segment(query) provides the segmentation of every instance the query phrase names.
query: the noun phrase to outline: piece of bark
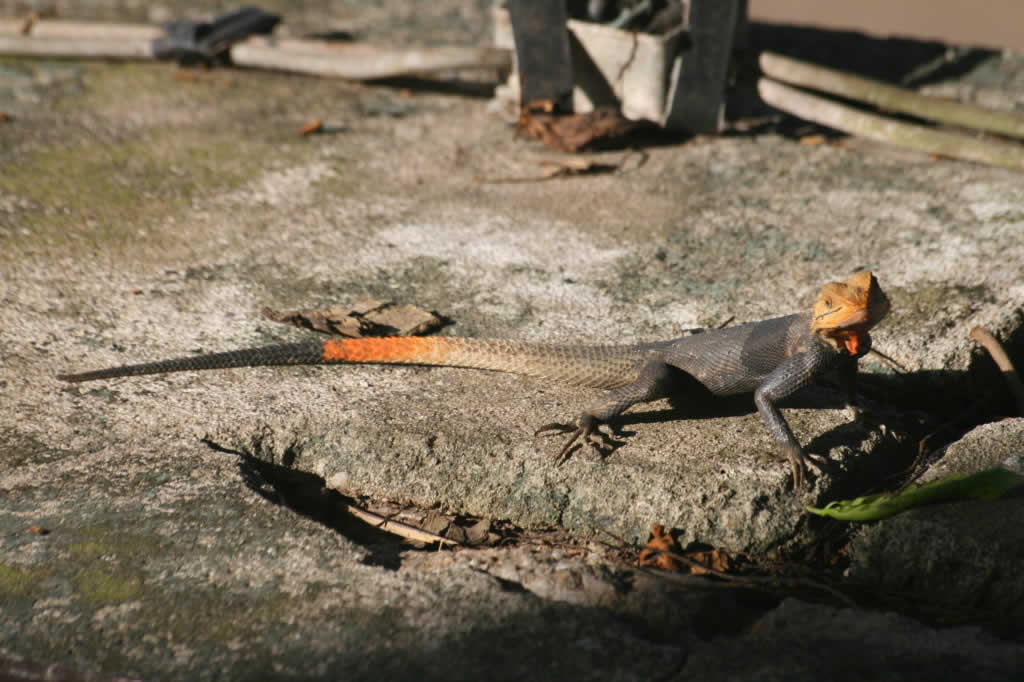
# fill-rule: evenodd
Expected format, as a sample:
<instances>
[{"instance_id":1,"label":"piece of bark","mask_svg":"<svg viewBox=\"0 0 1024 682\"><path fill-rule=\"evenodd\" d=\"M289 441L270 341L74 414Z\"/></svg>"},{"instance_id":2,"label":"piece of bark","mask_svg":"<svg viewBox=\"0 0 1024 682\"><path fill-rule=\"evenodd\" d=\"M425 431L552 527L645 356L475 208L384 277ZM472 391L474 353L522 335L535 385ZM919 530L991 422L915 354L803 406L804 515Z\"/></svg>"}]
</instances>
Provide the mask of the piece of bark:
<instances>
[{"instance_id":1,"label":"piece of bark","mask_svg":"<svg viewBox=\"0 0 1024 682\"><path fill-rule=\"evenodd\" d=\"M440 327L443 321L437 315L412 305L396 305L390 302L374 301L363 301L347 306L335 306L325 310L291 311L277 311L267 308L262 312L268 319L319 332L356 338L368 336L414 336L428 333Z\"/></svg>"}]
</instances>

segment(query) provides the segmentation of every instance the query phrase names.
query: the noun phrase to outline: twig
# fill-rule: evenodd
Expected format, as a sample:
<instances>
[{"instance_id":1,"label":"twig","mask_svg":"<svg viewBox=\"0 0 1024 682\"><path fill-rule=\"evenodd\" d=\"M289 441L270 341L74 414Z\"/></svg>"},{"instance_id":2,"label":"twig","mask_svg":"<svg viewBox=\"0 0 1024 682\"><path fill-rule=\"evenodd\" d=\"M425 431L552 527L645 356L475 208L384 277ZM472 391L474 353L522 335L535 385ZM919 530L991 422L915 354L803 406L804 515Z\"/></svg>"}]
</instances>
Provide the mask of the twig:
<instances>
[{"instance_id":1,"label":"twig","mask_svg":"<svg viewBox=\"0 0 1024 682\"><path fill-rule=\"evenodd\" d=\"M1019 413L1024 417L1024 386L1013 364L1001 343L987 330L981 327L973 327L969 333L969 337L984 347L1005 377L1016 399Z\"/></svg>"},{"instance_id":2,"label":"twig","mask_svg":"<svg viewBox=\"0 0 1024 682\"><path fill-rule=\"evenodd\" d=\"M614 164L602 164L581 156L569 156L561 158L551 158L541 159L536 161L543 169L541 175L516 177L493 177L475 176L472 181L483 184L519 183L526 182L538 182L550 180L554 178L611 172L619 167Z\"/></svg>"},{"instance_id":3,"label":"twig","mask_svg":"<svg viewBox=\"0 0 1024 682\"><path fill-rule=\"evenodd\" d=\"M715 570L702 563L680 554L669 551L662 551L661 553L695 567L724 580L736 584L775 590L781 590L793 585L811 587L828 593L848 606L855 606L856 602L840 591L824 583L803 577L749 576L737 575ZM670 580L677 580L682 577L675 573L648 569L644 567L639 567L633 570L639 570L652 576L664 578Z\"/></svg>"},{"instance_id":4,"label":"twig","mask_svg":"<svg viewBox=\"0 0 1024 682\"><path fill-rule=\"evenodd\" d=\"M1024 148L1008 142L997 143L959 134L931 129L923 126L905 123L866 112L797 90L767 78L761 78L758 84L758 92L766 103L793 115L840 131L878 141L945 157L973 161L1017 170L1024 169Z\"/></svg>"},{"instance_id":5,"label":"twig","mask_svg":"<svg viewBox=\"0 0 1024 682\"><path fill-rule=\"evenodd\" d=\"M384 517L362 509L353 505L346 505L346 510L354 516L367 523L379 529L417 542L430 543L436 542L444 545L459 546L459 543L439 535L422 530L404 523L389 520Z\"/></svg>"},{"instance_id":6,"label":"twig","mask_svg":"<svg viewBox=\"0 0 1024 682\"><path fill-rule=\"evenodd\" d=\"M898 373L907 373L908 370L895 360L887 355L876 349L872 348L869 352L882 360Z\"/></svg>"},{"instance_id":7,"label":"twig","mask_svg":"<svg viewBox=\"0 0 1024 682\"><path fill-rule=\"evenodd\" d=\"M623 8L618 16L607 24L609 27L622 29L635 18L651 9L651 0L642 0L635 5L636 6Z\"/></svg>"},{"instance_id":8,"label":"twig","mask_svg":"<svg viewBox=\"0 0 1024 682\"><path fill-rule=\"evenodd\" d=\"M886 84L878 81L818 66L772 53L766 52L760 56L760 67L765 75L777 80L870 104L886 110L896 111L932 120L1024 139L1024 115L1008 112L995 111L956 101L922 95L911 90Z\"/></svg>"}]
</instances>

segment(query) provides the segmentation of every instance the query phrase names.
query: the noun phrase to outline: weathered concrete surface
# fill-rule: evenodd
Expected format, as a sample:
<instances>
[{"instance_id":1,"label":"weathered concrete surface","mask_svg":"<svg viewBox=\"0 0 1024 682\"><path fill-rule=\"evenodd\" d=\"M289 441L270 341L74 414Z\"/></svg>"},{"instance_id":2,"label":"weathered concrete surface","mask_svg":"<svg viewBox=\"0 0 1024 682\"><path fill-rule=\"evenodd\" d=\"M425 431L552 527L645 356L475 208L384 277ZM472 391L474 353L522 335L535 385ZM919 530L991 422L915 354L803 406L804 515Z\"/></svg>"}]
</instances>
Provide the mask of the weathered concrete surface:
<instances>
[{"instance_id":1,"label":"weathered concrete surface","mask_svg":"<svg viewBox=\"0 0 1024 682\"><path fill-rule=\"evenodd\" d=\"M896 614L833 608L788 599L752 626L749 633L730 639L710 642L696 648L689 659L683 679L748 680L847 680L880 679L910 682L924 677L941 680L979 679L1009 682L1019 676L1021 649L1019 645L1001 642L974 627L938 629L925 637L919 622Z\"/></svg>"},{"instance_id":2,"label":"weathered concrete surface","mask_svg":"<svg viewBox=\"0 0 1024 682\"><path fill-rule=\"evenodd\" d=\"M942 455L921 477L921 482L926 482L950 475L970 473L994 467L1001 467L1024 475L1024 418L1011 418L982 425L972 430L957 442L951 444Z\"/></svg>"},{"instance_id":3,"label":"weathered concrete surface","mask_svg":"<svg viewBox=\"0 0 1024 682\"><path fill-rule=\"evenodd\" d=\"M967 501L921 508L864 528L850 543L851 563L849 574L852 579L897 593L928 601L937 609L957 614L960 618L981 614L1007 631L1019 631L1019 624L1024 616L1024 530L1020 522L1024 515L1024 490L1017 489L1005 498L992 502ZM997 466L1024 474L1024 419L1017 418L979 426L948 448L944 456L920 478L924 482L950 475L974 472Z\"/></svg>"},{"instance_id":4,"label":"weathered concrete surface","mask_svg":"<svg viewBox=\"0 0 1024 682\"><path fill-rule=\"evenodd\" d=\"M448 678L494 676L649 678L683 670L695 639L668 626L699 620L700 600L670 596L678 620L621 607L629 582L614 570L568 567L602 587L575 600L541 580L542 560L525 572L402 554L294 514L257 494L250 459L212 449L200 439L320 476L338 490L540 527L562 526L578 537L644 539L652 521L677 529L680 539L764 552L806 534L802 504L826 501L851 481L863 481L904 444L899 425L851 425L827 394L806 395L788 414L800 440L831 461L810 491L795 498L749 401L650 408L626 419L627 442L603 462L579 454L562 468L551 465L556 443L530 436L536 425L572 416L596 396L487 373L409 368L260 369L136 379L68 387L53 380L54 373L306 337L260 318L261 308L315 307L370 296L417 303L454 319L450 334L558 341L629 341L674 336L684 329L801 311L821 284L867 266L876 271L895 305L875 344L914 370L905 381L869 360L867 387L876 401L908 382L959 399L972 358L966 330L978 323L1015 338L1024 299L1024 184L1018 174L867 147L802 146L774 134L697 140L651 148L645 163L623 152L600 155L623 172L541 183L479 184L473 178L535 175L538 149L486 114L483 99L250 72L216 71L182 82L163 66L2 61L2 73L18 85L0 104L14 119L0 124L0 515L0 654L157 678ZM315 115L339 131L301 139L297 129ZM1006 74L1024 72L1017 61L1005 59Z\"/></svg>"}]
</instances>

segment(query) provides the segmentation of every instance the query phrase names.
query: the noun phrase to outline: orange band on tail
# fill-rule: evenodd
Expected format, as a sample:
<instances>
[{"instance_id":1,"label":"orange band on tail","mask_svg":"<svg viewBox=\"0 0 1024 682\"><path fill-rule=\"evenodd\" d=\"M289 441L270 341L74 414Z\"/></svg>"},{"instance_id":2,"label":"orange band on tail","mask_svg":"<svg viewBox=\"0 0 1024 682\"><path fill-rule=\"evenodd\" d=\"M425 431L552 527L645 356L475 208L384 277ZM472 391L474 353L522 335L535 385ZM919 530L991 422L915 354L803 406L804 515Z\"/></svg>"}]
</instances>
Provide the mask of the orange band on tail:
<instances>
[{"instance_id":1,"label":"orange band on tail","mask_svg":"<svg viewBox=\"0 0 1024 682\"><path fill-rule=\"evenodd\" d=\"M373 337L353 339L333 339L323 343L323 360L330 362L375 363L421 363L444 364L448 354L449 344L445 339L417 337Z\"/></svg>"}]
</instances>

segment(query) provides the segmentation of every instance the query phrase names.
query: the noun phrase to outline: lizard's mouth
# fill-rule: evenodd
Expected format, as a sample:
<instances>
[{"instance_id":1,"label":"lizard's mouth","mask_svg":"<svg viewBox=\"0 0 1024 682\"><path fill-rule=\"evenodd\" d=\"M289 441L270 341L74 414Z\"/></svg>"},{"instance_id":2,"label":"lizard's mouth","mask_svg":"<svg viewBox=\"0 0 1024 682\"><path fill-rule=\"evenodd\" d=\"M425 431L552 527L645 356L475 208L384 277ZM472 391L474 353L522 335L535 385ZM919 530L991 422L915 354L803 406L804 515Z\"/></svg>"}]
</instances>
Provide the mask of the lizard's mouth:
<instances>
[{"instance_id":1,"label":"lizard's mouth","mask_svg":"<svg viewBox=\"0 0 1024 682\"><path fill-rule=\"evenodd\" d=\"M861 350L865 345L865 341L867 338L867 330L863 327L851 328L838 329L827 333L827 336L835 341L839 347L844 348L850 355L857 356L861 355Z\"/></svg>"},{"instance_id":2,"label":"lizard's mouth","mask_svg":"<svg viewBox=\"0 0 1024 682\"><path fill-rule=\"evenodd\" d=\"M873 316L872 311L862 308L851 310L837 307L819 314L815 321L817 328L822 335L833 341L838 348L844 349L853 356L859 356L865 348L869 329L876 323L877 311Z\"/></svg>"}]
</instances>

